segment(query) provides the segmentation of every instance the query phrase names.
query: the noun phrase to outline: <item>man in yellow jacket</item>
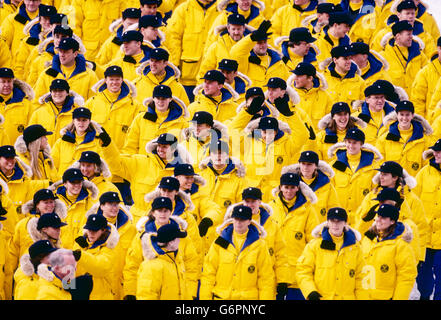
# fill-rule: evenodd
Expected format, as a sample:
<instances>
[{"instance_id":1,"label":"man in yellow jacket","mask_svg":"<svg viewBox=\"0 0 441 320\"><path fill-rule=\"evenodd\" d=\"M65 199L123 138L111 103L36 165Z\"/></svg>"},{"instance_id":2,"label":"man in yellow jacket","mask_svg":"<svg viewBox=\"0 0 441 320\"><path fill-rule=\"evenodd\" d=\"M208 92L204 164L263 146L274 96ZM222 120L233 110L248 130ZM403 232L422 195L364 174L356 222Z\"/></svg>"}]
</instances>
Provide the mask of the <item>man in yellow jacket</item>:
<instances>
[{"instance_id":1,"label":"man in yellow jacket","mask_svg":"<svg viewBox=\"0 0 441 320\"><path fill-rule=\"evenodd\" d=\"M218 63L217 69L223 73L225 77L225 83L231 86L236 92L239 96L236 103L240 104L244 102L247 89L252 86L252 80L244 74L238 71L238 64L236 60L230 59L223 59Z\"/></svg>"},{"instance_id":2,"label":"man in yellow jacket","mask_svg":"<svg viewBox=\"0 0 441 320\"><path fill-rule=\"evenodd\" d=\"M201 278L200 296L201 300L229 299L238 300L274 300L274 286L275 282L271 259L266 242L262 239L266 232L262 227L252 220L252 210L248 207L241 205L234 208L231 218L225 221L223 225L218 228L220 236L214 242L205 258Z\"/></svg>"},{"instance_id":3,"label":"man in yellow jacket","mask_svg":"<svg viewBox=\"0 0 441 320\"><path fill-rule=\"evenodd\" d=\"M440 300L440 271L438 267L440 259L440 254L441 244L439 236L441 230L439 220L441 209L439 198L441 182L441 138L437 142L428 149L424 151L424 157L430 162L420 170L416 177L417 185L414 190L416 194L421 199L428 214L427 218L430 228L427 233L429 237L426 248L426 258L419 272L417 279L418 290L421 296L421 300L429 300L432 294L434 294L433 300Z\"/></svg>"}]
</instances>

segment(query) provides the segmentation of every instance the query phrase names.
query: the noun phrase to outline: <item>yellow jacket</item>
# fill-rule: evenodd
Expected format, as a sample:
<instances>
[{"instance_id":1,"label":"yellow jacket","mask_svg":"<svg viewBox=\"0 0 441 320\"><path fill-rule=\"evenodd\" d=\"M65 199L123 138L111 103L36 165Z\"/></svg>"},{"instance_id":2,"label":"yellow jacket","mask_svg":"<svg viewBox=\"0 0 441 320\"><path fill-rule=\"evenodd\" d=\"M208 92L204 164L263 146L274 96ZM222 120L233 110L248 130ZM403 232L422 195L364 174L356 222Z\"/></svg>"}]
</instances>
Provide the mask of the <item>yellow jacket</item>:
<instances>
[{"instance_id":1,"label":"yellow jacket","mask_svg":"<svg viewBox=\"0 0 441 320\"><path fill-rule=\"evenodd\" d=\"M200 297L201 300L214 300L218 299L233 300L273 300L275 295L274 287L275 281L271 258L268 250L267 243L262 239L266 234L265 230L253 220L248 229L245 242L240 250L234 246L233 239L233 230L232 219L227 219L217 230L220 235L212 245L208 253L205 257L201 278Z\"/></svg>"},{"instance_id":2,"label":"yellow jacket","mask_svg":"<svg viewBox=\"0 0 441 320\"><path fill-rule=\"evenodd\" d=\"M337 248L326 222L323 222L313 230L314 239L307 244L302 254L298 259L296 276L301 290L304 297L308 297L311 292L316 291L322 295L322 300L363 300L368 298L363 288L363 284L365 261L363 257L360 244L361 238L361 234L356 230L346 226L343 232L343 241L340 248Z\"/></svg>"},{"instance_id":3,"label":"yellow jacket","mask_svg":"<svg viewBox=\"0 0 441 320\"><path fill-rule=\"evenodd\" d=\"M396 226L393 233L382 239L378 238L371 228L366 232L361 243L362 251L366 262L364 288L369 296L368 299L383 300L408 300L414 284L417 273L415 257L409 243L412 238L412 232L410 227L400 222L396 222Z\"/></svg>"},{"instance_id":4,"label":"yellow jacket","mask_svg":"<svg viewBox=\"0 0 441 320\"><path fill-rule=\"evenodd\" d=\"M29 254L25 253L27 254L22 255L20 261L20 266L14 274L14 300L35 300L38 290L38 281L39 277L30 260Z\"/></svg>"},{"instance_id":5,"label":"yellow jacket","mask_svg":"<svg viewBox=\"0 0 441 320\"><path fill-rule=\"evenodd\" d=\"M48 300L52 301L57 300L72 300L72 296L68 291L64 289L63 282L50 270L48 265L40 264L37 271L39 276L37 285L38 289L36 295L35 300Z\"/></svg>"},{"instance_id":6,"label":"yellow jacket","mask_svg":"<svg viewBox=\"0 0 441 320\"><path fill-rule=\"evenodd\" d=\"M282 59L287 66L290 71L294 70L298 63L303 62L309 63L313 65L317 70L318 64L317 57L320 53L319 49L315 43L310 43L311 47L308 52L305 56L300 56L292 52L288 45L289 40L289 36L282 36L274 40L274 44L277 49L282 55Z\"/></svg>"}]
</instances>

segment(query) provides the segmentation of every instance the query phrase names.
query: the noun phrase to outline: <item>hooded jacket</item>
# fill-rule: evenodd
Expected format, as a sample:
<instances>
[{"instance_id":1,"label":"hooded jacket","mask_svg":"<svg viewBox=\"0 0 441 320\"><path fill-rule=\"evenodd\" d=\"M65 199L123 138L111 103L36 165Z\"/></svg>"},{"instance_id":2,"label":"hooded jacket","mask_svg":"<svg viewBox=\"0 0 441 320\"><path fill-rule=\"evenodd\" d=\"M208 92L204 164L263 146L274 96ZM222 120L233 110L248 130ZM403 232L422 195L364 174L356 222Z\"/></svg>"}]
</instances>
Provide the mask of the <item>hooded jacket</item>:
<instances>
[{"instance_id":1,"label":"hooded jacket","mask_svg":"<svg viewBox=\"0 0 441 320\"><path fill-rule=\"evenodd\" d=\"M311 292L316 291L322 295L322 300L363 300L368 298L363 289L363 275L365 264L360 245L361 235L358 231L346 225L343 231L343 241L341 248L337 248L332 236L329 231L327 220L314 229L312 233L314 239L307 244L302 254L298 260L296 276L303 296L307 297Z\"/></svg>"},{"instance_id":2,"label":"hooded jacket","mask_svg":"<svg viewBox=\"0 0 441 320\"><path fill-rule=\"evenodd\" d=\"M4 118L4 122L3 126L9 139L6 144L12 145L14 144L19 135L21 135L28 124L29 118L32 113L32 107L31 100L34 99L34 92L30 86L25 82L18 79L13 79L13 87L11 96L5 101L4 97L0 97L0 112Z\"/></svg>"},{"instance_id":3,"label":"hooded jacket","mask_svg":"<svg viewBox=\"0 0 441 320\"><path fill-rule=\"evenodd\" d=\"M241 249L234 247L233 236L233 219L227 219L218 229L219 236L211 246L209 251L205 258L201 277L200 300L215 300L219 299L228 300L270 300L274 299L274 285L275 281L271 258L268 251L268 247L264 239L266 235L265 230L257 223L253 219L249 227L245 241Z\"/></svg>"},{"instance_id":4,"label":"hooded jacket","mask_svg":"<svg viewBox=\"0 0 441 320\"><path fill-rule=\"evenodd\" d=\"M384 161L396 161L414 177L422 167L427 163L422 157L422 153L431 145L432 139L431 135L433 131L428 122L422 117L416 114L411 122L412 128L412 133L408 141L404 141L401 135L398 125L397 114L394 112L387 116L383 120L383 124L389 129L381 135L377 141L377 147L384 157Z\"/></svg>"},{"instance_id":5,"label":"hooded jacket","mask_svg":"<svg viewBox=\"0 0 441 320\"><path fill-rule=\"evenodd\" d=\"M369 300L375 299L376 300L408 300L414 284L417 273L415 257L411 247L409 243L412 239L412 232L409 226L400 222L395 222L396 226L393 232L381 240L373 230L375 225L366 232L361 242L361 247L366 263L365 285Z\"/></svg>"},{"instance_id":6,"label":"hooded jacket","mask_svg":"<svg viewBox=\"0 0 441 320\"><path fill-rule=\"evenodd\" d=\"M317 56L320 54L320 51L315 43L310 43L311 46L308 52L305 56L300 56L292 52L288 46L289 40L289 36L284 35L274 40L275 47L282 53L282 59L289 69L290 70L294 70L297 65L301 62L309 63L313 65L316 69L318 66Z\"/></svg>"}]
</instances>

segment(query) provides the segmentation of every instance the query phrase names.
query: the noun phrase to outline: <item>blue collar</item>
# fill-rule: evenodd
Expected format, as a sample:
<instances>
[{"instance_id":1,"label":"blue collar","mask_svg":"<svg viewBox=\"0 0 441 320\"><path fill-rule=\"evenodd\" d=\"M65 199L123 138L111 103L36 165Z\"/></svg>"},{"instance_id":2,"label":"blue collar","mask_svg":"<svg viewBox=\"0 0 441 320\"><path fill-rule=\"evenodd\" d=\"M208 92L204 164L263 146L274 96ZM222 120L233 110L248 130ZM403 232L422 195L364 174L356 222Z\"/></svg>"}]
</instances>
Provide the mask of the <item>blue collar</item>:
<instances>
[{"instance_id":1,"label":"blue collar","mask_svg":"<svg viewBox=\"0 0 441 320\"><path fill-rule=\"evenodd\" d=\"M96 132L94 128L92 131L88 131L85 136L84 140L80 143L82 144L85 144L91 142L95 139L96 135ZM76 136L75 131L72 132L68 131L64 134L74 140L76 140Z\"/></svg>"},{"instance_id":2,"label":"blue collar","mask_svg":"<svg viewBox=\"0 0 441 320\"><path fill-rule=\"evenodd\" d=\"M316 61L317 61L317 53L313 47L310 47L310 48L307 54L304 56L303 61L303 62L308 63L312 63ZM288 60L291 61L291 60L288 47L288 42L290 41L284 41L283 43L282 41L281 49L283 57Z\"/></svg>"},{"instance_id":3,"label":"blue collar","mask_svg":"<svg viewBox=\"0 0 441 320\"><path fill-rule=\"evenodd\" d=\"M187 206L180 196L176 196L175 199L175 204L174 209L172 215L178 216L182 215L182 214L185 210Z\"/></svg>"},{"instance_id":4,"label":"blue collar","mask_svg":"<svg viewBox=\"0 0 441 320\"><path fill-rule=\"evenodd\" d=\"M424 131L423 127L421 123L415 120L412 120L411 123L413 127L413 131L411 136L407 142L406 143L416 140L421 139L424 137ZM400 132L398 128L398 121L395 121L395 122L391 124L389 128L389 132L394 135L401 138Z\"/></svg>"},{"instance_id":5,"label":"blue collar","mask_svg":"<svg viewBox=\"0 0 441 320\"><path fill-rule=\"evenodd\" d=\"M10 105L9 104L22 102L26 95L23 90L16 86L14 86L13 89L11 98L5 102L6 105Z\"/></svg>"},{"instance_id":6,"label":"blue collar","mask_svg":"<svg viewBox=\"0 0 441 320\"><path fill-rule=\"evenodd\" d=\"M396 222L396 226L394 232L390 235L385 238L384 238L380 241L392 240L396 239L398 236L402 235L405 231L405 225L401 222Z\"/></svg>"},{"instance_id":7,"label":"blue collar","mask_svg":"<svg viewBox=\"0 0 441 320\"><path fill-rule=\"evenodd\" d=\"M309 186L314 192L321 188L329 183L330 183L330 181L329 177L320 170L318 170L317 173L317 175L314 180Z\"/></svg>"},{"instance_id":8,"label":"blue collar","mask_svg":"<svg viewBox=\"0 0 441 320\"><path fill-rule=\"evenodd\" d=\"M364 0L362 5L360 9L358 11L357 15L353 17L352 22L353 24L357 21L362 17L368 14L374 12L369 8L375 8L376 6L375 1L373 0ZM342 0L340 4L343 10L347 12L350 12L349 0Z\"/></svg>"},{"instance_id":9,"label":"blue collar","mask_svg":"<svg viewBox=\"0 0 441 320\"><path fill-rule=\"evenodd\" d=\"M155 232L156 234L157 230L156 225L154 219L148 219L144 226L145 233L146 232L151 233ZM171 219L169 219L169 224L173 224L179 227L179 225L175 220Z\"/></svg>"},{"instance_id":10,"label":"blue collar","mask_svg":"<svg viewBox=\"0 0 441 320\"><path fill-rule=\"evenodd\" d=\"M311 0L309 6L304 9L303 10L300 6L296 5L293 4L293 8L303 13L304 12L308 12L316 10L317 4L318 6L318 1L316 0Z\"/></svg>"},{"instance_id":11,"label":"blue collar","mask_svg":"<svg viewBox=\"0 0 441 320\"><path fill-rule=\"evenodd\" d=\"M280 54L273 50L268 48L267 51L267 53L270 57L270 62L268 68L270 67L281 60ZM250 56L257 57L258 57L254 52L252 49L250 52Z\"/></svg>"},{"instance_id":12,"label":"blue collar","mask_svg":"<svg viewBox=\"0 0 441 320\"><path fill-rule=\"evenodd\" d=\"M223 87L221 90L221 102L220 100L219 104L233 98L233 96L231 92L227 89ZM211 100L215 100L213 98L206 96L203 90L202 89L202 94L206 97Z\"/></svg>"},{"instance_id":13,"label":"blue collar","mask_svg":"<svg viewBox=\"0 0 441 320\"><path fill-rule=\"evenodd\" d=\"M419 18L426 12L426 7L421 3L419 3L417 7L417 11L416 18L420 19ZM393 0L389 0L391 1Z\"/></svg>"},{"instance_id":14,"label":"blue collar","mask_svg":"<svg viewBox=\"0 0 441 320\"><path fill-rule=\"evenodd\" d=\"M339 41L338 45L335 45L328 33L329 27L330 26L327 26L323 28L324 36L325 40L329 42L333 47L336 46L342 46L342 45L346 46L350 45L351 42L349 37L350 36L346 35L342 38L339 38L338 41Z\"/></svg>"},{"instance_id":15,"label":"blue collar","mask_svg":"<svg viewBox=\"0 0 441 320\"><path fill-rule=\"evenodd\" d=\"M269 215L268 211L263 207L258 208L260 209L260 225L263 226L264 226L266 222L266 220L267 222L270 217L270 213Z\"/></svg>"},{"instance_id":16,"label":"blue collar","mask_svg":"<svg viewBox=\"0 0 441 320\"><path fill-rule=\"evenodd\" d=\"M307 202L307 200L303 194L300 190L296 193L296 199L293 205L294 206L288 207L285 201L281 192L279 192L279 198L284 206L288 209L288 212L291 212L298 208Z\"/></svg>"},{"instance_id":17,"label":"blue collar","mask_svg":"<svg viewBox=\"0 0 441 320\"><path fill-rule=\"evenodd\" d=\"M189 195L193 195L196 194L199 190L199 185L195 183L193 183L190 189L186 190L185 191L185 192L191 194Z\"/></svg>"},{"instance_id":18,"label":"blue collar","mask_svg":"<svg viewBox=\"0 0 441 320\"><path fill-rule=\"evenodd\" d=\"M237 93L241 94L246 92L247 87L245 82L241 77L237 76L234 79L234 88Z\"/></svg>"},{"instance_id":19,"label":"blue collar","mask_svg":"<svg viewBox=\"0 0 441 320\"><path fill-rule=\"evenodd\" d=\"M70 95L68 95L59 113L60 114L65 113L71 111L74 104L74 97ZM51 95L50 95L46 97L45 102L53 101L52 100L52 99Z\"/></svg>"},{"instance_id":20,"label":"blue collar","mask_svg":"<svg viewBox=\"0 0 441 320\"><path fill-rule=\"evenodd\" d=\"M55 55L54 47L54 43L52 42L51 42L46 46L45 51L51 54L52 56Z\"/></svg>"},{"instance_id":21,"label":"blue collar","mask_svg":"<svg viewBox=\"0 0 441 320\"><path fill-rule=\"evenodd\" d=\"M171 67L167 65L165 68L165 76L163 80L159 82L161 83L160 84L164 83L166 81L173 76L175 76L175 72L172 67ZM143 69L143 75L145 75L145 76L151 71L150 64Z\"/></svg>"},{"instance_id":22,"label":"blue collar","mask_svg":"<svg viewBox=\"0 0 441 320\"><path fill-rule=\"evenodd\" d=\"M359 113L367 116L362 118L367 118L368 116L369 121L372 119L371 113L368 105L366 101L364 101L361 107L361 112ZM384 106L383 109L385 113L385 115L387 115L393 111L396 110L386 101ZM382 127L384 125L381 123L380 127Z\"/></svg>"},{"instance_id":23,"label":"blue collar","mask_svg":"<svg viewBox=\"0 0 441 320\"><path fill-rule=\"evenodd\" d=\"M116 219L116 223L115 227L118 229L124 225L129 221L129 218L127 214L121 209L120 208ZM102 215L103 215L101 208L98 208L97 212L95 213Z\"/></svg>"},{"instance_id":24,"label":"blue collar","mask_svg":"<svg viewBox=\"0 0 441 320\"><path fill-rule=\"evenodd\" d=\"M421 49L418 43L414 40L413 39L411 47L408 48L408 57L406 63L406 67L412 60L414 58L420 55L421 53ZM389 41L389 45L393 47L395 44L395 39L393 38L392 37Z\"/></svg>"},{"instance_id":25,"label":"blue collar","mask_svg":"<svg viewBox=\"0 0 441 320\"><path fill-rule=\"evenodd\" d=\"M75 68L71 75L68 79L72 78L73 77L78 74L86 71L86 61L85 57L81 54L78 54L76 58L75 59ZM58 54L57 54L53 56L52 64L52 68L59 72L60 73L66 78L61 69L61 65Z\"/></svg>"},{"instance_id":26,"label":"blue collar","mask_svg":"<svg viewBox=\"0 0 441 320\"><path fill-rule=\"evenodd\" d=\"M349 230L343 232L343 243L340 249L340 250L346 247L356 244L356 238L355 233L351 230L349 228ZM321 237L322 236L323 241L331 242L333 243L332 237L329 232L329 229L330 228L326 227L322 229Z\"/></svg>"},{"instance_id":27,"label":"blue collar","mask_svg":"<svg viewBox=\"0 0 441 320\"><path fill-rule=\"evenodd\" d=\"M14 168L14 173L12 177L9 180L9 181L13 181L22 179L24 176L24 172L18 164L17 161Z\"/></svg>"},{"instance_id":28,"label":"blue collar","mask_svg":"<svg viewBox=\"0 0 441 320\"><path fill-rule=\"evenodd\" d=\"M441 172L441 168L439 163L438 165L435 161L435 159L436 158L432 157L429 162L430 166L434 167L434 168L440 172Z\"/></svg>"},{"instance_id":29,"label":"blue collar","mask_svg":"<svg viewBox=\"0 0 441 320\"><path fill-rule=\"evenodd\" d=\"M359 164L356 170L354 171L356 172L361 169L370 165L371 165L374 159L374 153L369 151L361 150L361 155ZM350 168L348 161L347 154L347 150L343 149L336 152L337 160L346 165L346 167Z\"/></svg>"},{"instance_id":30,"label":"blue collar","mask_svg":"<svg viewBox=\"0 0 441 320\"><path fill-rule=\"evenodd\" d=\"M169 112L166 118L163 122L169 122L177 119L183 115L184 111L182 107L176 102L172 100L169 106ZM157 115L156 110L149 105L148 108L147 113L153 114L157 119Z\"/></svg>"},{"instance_id":31,"label":"blue collar","mask_svg":"<svg viewBox=\"0 0 441 320\"><path fill-rule=\"evenodd\" d=\"M115 102L120 100L126 97L130 94L130 90L126 82L124 80L121 86L121 91ZM99 87L98 91L101 92L103 92L106 88L107 90L107 85L108 84L104 83Z\"/></svg>"},{"instance_id":32,"label":"blue collar","mask_svg":"<svg viewBox=\"0 0 441 320\"><path fill-rule=\"evenodd\" d=\"M244 243L240 251L241 252L248 246L255 242L259 240L260 237L258 229L254 225L250 224L248 228L248 232ZM233 233L234 229L233 224L229 224L221 233L220 236L221 237L234 246L233 241Z\"/></svg>"},{"instance_id":33,"label":"blue collar","mask_svg":"<svg viewBox=\"0 0 441 320\"><path fill-rule=\"evenodd\" d=\"M93 249L102 245L107 241L109 236L111 235L109 234L110 235L106 235L108 236L104 238L97 241L93 243L91 247L88 249ZM109 226L106 227L107 230L111 230Z\"/></svg>"},{"instance_id":34,"label":"blue collar","mask_svg":"<svg viewBox=\"0 0 441 320\"><path fill-rule=\"evenodd\" d=\"M225 175L231 173L236 167L231 158L230 158L228 163L226 167L223 172L218 175ZM215 172L215 168L214 170L213 165L211 161L211 159L207 165L207 166L213 170L213 172Z\"/></svg>"},{"instance_id":35,"label":"blue collar","mask_svg":"<svg viewBox=\"0 0 441 320\"><path fill-rule=\"evenodd\" d=\"M41 24L39 23L37 23L33 25L29 31L29 36L32 38L38 39L39 41L39 35L41 32Z\"/></svg>"},{"instance_id":36,"label":"blue collar","mask_svg":"<svg viewBox=\"0 0 441 320\"><path fill-rule=\"evenodd\" d=\"M350 79L355 77L357 70L358 67L357 66L355 63L351 62L351 67L347 74L342 78L341 77L335 70L335 64L336 63L332 62L331 63L328 67L328 69L333 77L334 77L342 79Z\"/></svg>"},{"instance_id":37,"label":"blue collar","mask_svg":"<svg viewBox=\"0 0 441 320\"><path fill-rule=\"evenodd\" d=\"M368 56L368 60L370 67L368 71L364 74L362 76L363 79L365 80L369 78L382 70L383 66L384 66L382 62L378 59L371 53L369 52Z\"/></svg>"},{"instance_id":38,"label":"blue collar","mask_svg":"<svg viewBox=\"0 0 441 320\"><path fill-rule=\"evenodd\" d=\"M28 22L32 20L31 19L28 15L24 3L22 3L19 7L18 14L26 19Z\"/></svg>"},{"instance_id":39,"label":"blue collar","mask_svg":"<svg viewBox=\"0 0 441 320\"><path fill-rule=\"evenodd\" d=\"M80 192L75 201L75 203L81 201L85 199L89 196L89 193L86 188L83 187ZM66 198L67 198L67 193L66 195L67 190L65 186L64 185L57 188L56 193L61 195Z\"/></svg>"}]
</instances>

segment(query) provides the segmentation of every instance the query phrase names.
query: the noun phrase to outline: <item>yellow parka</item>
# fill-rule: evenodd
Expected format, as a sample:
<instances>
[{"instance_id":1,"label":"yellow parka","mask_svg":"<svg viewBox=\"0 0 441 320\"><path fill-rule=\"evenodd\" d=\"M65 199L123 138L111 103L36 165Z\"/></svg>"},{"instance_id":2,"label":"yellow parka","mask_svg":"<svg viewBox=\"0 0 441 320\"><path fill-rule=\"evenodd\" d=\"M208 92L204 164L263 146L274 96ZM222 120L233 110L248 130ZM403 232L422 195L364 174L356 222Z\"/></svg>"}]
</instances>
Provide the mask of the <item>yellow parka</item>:
<instances>
[{"instance_id":1,"label":"yellow parka","mask_svg":"<svg viewBox=\"0 0 441 320\"><path fill-rule=\"evenodd\" d=\"M257 223L253 219L249 227L245 241L241 248L235 248L233 240L233 219L228 219L217 229L219 236L211 246L208 253L205 257L201 278L200 297L201 300L215 300L219 299L230 300L272 300L275 296L274 284L275 284L273 265L268 249L267 244L263 238L266 236L266 231Z\"/></svg>"},{"instance_id":2,"label":"yellow parka","mask_svg":"<svg viewBox=\"0 0 441 320\"><path fill-rule=\"evenodd\" d=\"M289 40L289 36L282 36L274 40L274 44L277 49L282 55L282 59L290 71L294 70L297 65L301 62L309 63L313 65L317 70L318 64L317 57L320 53L319 49L315 43L310 43L310 48L308 52L305 56L300 56L291 51L291 47L288 47Z\"/></svg>"},{"instance_id":3,"label":"yellow parka","mask_svg":"<svg viewBox=\"0 0 441 320\"><path fill-rule=\"evenodd\" d=\"M72 300L72 297L69 291L65 290L63 283L50 269L48 265L44 264L40 264L37 269L38 277L39 275L37 284L38 290L37 289L35 300L48 300L52 301L57 300Z\"/></svg>"},{"instance_id":4,"label":"yellow parka","mask_svg":"<svg viewBox=\"0 0 441 320\"><path fill-rule=\"evenodd\" d=\"M375 227L375 225L368 230L362 240L361 244L362 250L366 263L363 287L367 292L369 300L408 300L414 284L417 273L415 257L410 244L412 237L412 232L410 227L400 222L396 222L394 231L385 238L381 239L372 231Z\"/></svg>"},{"instance_id":5,"label":"yellow parka","mask_svg":"<svg viewBox=\"0 0 441 320\"><path fill-rule=\"evenodd\" d=\"M322 295L321 300L363 300L368 298L363 289L363 283L365 263L360 246L361 234L355 229L345 226L343 233L343 239L341 247L337 248L332 235L330 234L327 222L323 222L313 230L314 239L307 244L302 254L298 259L296 276L301 290L304 297L308 297L311 292L315 291Z\"/></svg>"},{"instance_id":6,"label":"yellow parka","mask_svg":"<svg viewBox=\"0 0 441 320\"><path fill-rule=\"evenodd\" d=\"M29 254L26 253L20 257L20 265L14 274L14 300L36 300L38 289L38 281L39 277L33 265L30 260Z\"/></svg>"}]
</instances>

